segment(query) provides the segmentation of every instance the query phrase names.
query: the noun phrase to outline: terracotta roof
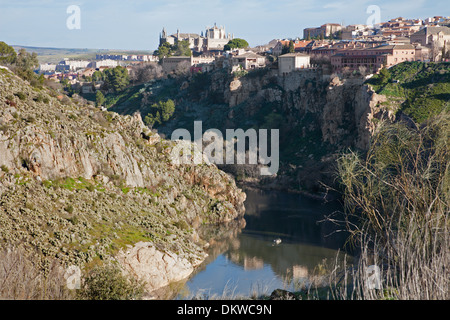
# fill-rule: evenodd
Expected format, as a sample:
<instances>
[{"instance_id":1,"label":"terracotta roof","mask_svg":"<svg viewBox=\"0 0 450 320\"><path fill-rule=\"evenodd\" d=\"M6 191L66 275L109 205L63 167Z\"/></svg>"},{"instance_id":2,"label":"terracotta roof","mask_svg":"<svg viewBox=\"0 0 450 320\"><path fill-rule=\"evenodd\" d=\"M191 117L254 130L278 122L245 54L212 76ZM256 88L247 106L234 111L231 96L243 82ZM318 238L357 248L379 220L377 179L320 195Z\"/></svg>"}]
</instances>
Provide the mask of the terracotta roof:
<instances>
[{"instance_id":1,"label":"terracotta roof","mask_svg":"<svg viewBox=\"0 0 450 320\"><path fill-rule=\"evenodd\" d=\"M384 50L388 49L389 50L394 49L398 50L407 49L405 50L411 49L415 49L415 46L410 44L403 44L398 45L396 44L394 45L383 45L373 48L369 48L367 49L378 50Z\"/></svg>"},{"instance_id":2,"label":"terracotta roof","mask_svg":"<svg viewBox=\"0 0 450 320\"><path fill-rule=\"evenodd\" d=\"M301 48L306 47L310 42L311 44L312 40L301 40L296 43L297 42L293 41L294 43L294 48ZM279 40L280 43L284 46L289 46L290 42L290 40Z\"/></svg>"},{"instance_id":3,"label":"terracotta roof","mask_svg":"<svg viewBox=\"0 0 450 320\"><path fill-rule=\"evenodd\" d=\"M294 42L294 47L296 48L300 48L305 47L312 41L310 40L304 40L300 41L297 43Z\"/></svg>"},{"instance_id":4,"label":"terracotta roof","mask_svg":"<svg viewBox=\"0 0 450 320\"><path fill-rule=\"evenodd\" d=\"M245 53L238 55L234 56L234 58L253 58L264 57L260 55L252 52L245 52Z\"/></svg>"}]
</instances>

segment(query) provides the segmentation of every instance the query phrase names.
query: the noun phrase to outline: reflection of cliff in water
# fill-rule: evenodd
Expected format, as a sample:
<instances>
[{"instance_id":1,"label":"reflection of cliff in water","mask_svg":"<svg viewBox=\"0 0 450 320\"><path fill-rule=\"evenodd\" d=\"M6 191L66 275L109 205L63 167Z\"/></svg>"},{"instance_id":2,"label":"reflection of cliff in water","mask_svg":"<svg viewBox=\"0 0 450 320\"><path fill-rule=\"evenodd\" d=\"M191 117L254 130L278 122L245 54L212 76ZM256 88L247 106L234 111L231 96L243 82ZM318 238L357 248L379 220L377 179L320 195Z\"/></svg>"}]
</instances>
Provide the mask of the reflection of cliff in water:
<instances>
[{"instance_id":1,"label":"reflection of cliff in water","mask_svg":"<svg viewBox=\"0 0 450 320\"><path fill-rule=\"evenodd\" d=\"M200 237L210 243L208 250L209 255L190 278L184 290L195 292L204 289L220 294L229 281L236 284L236 291L245 292L245 285L251 286L253 282L270 282L269 287L274 286L295 285L296 280L305 283L312 277L317 274L324 265L330 265L335 261L338 249L343 249L347 234L341 233L333 233L337 227L331 223L319 222L332 213L341 210L339 203L331 203L325 204L318 201L305 198L300 195L277 192L259 191L247 191L245 221L235 221L226 225L205 227L199 233ZM276 244L274 240L280 238L282 243ZM345 254L341 254L339 258L343 258Z\"/></svg>"},{"instance_id":2,"label":"reflection of cliff in water","mask_svg":"<svg viewBox=\"0 0 450 320\"><path fill-rule=\"evenodd\" d=\"M336 250L312 245L295 243L282 243L278 245L274 245L269 241L263 241L251 235L241 234L239 237L233 240L233 244L224 255L234 263L241 266L246 270L260 269L269 264L275 274L289 283L292 279L306 278L316 272L319 265L323 265L325 261L333 263L336 258Z\"/></svg>"},{"instance_id":3,"label":"reflection of cliff in water","mask_svg":"<svg viewBox=\"0 0 450 320\"><path fill-rule=\"evenodd\" d=\"M247 193L247 200L245 201L246 213L245 217L246 223L245 234L251 234L264 240L272 240L276 238L281 238L283 243L289 242L316 245L326 247L332 249L342 249L348 234L344 232L336 232L336 226L330 222L320 222L333 213L337 215L343 209L337 201L326 203L304 197L300 195L277 192L261 191L252 191Z\"/></svg>"},{"instance_id":4,"label":"reflection of cliff in water","mask_svg":"<svg viewBox=\"0 0 450 320\"><path fill-rule=\"evenodd\" d=\"M177 282L172 283L167 286L152 292L152 296L160 300L164 300L173 299L183 291L187 281L206 268L207 265L230 248L230 244L237 239L245 226L245 219L239 219L217 225L209 225L201 226L198 231L199 237L204 241L209 243L208 252L208 256L202 264L198 266L194 272L187 278Z\"/></svg>"}]
</instances>

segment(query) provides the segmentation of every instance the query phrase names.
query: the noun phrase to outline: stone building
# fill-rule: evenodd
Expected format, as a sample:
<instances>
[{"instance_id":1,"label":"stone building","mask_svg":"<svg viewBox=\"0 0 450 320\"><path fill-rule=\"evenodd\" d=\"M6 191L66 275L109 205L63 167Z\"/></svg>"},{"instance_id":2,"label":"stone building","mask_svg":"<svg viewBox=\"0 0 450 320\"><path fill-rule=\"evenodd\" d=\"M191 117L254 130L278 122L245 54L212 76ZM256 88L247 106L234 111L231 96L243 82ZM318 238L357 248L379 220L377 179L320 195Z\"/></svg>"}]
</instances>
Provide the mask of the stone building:
<instances>
[{"instance_id":1,"label":"stone building","mask_svg":"<svg viewBox=\"0 0 450 320\"><path fill-rule=\"evenodd\" d=\"M308 68L310 67L310 56L305 54L299 53L288 53L278 57L278 65L279 75L284 75L290 73L290 72Z\"/></svg>"},{"instance_id":2,"label":"stone building","mask_svg":"<svg viewBox=\"0 0 450 320\"><path fill-rule=\"evenodd\" d=\"M194 33L180 33L178 29L176 34L168 35L164 27L160 35L160 46L164 43L168 43L174 45L179 41L188 41L190 49L194 52L200 53L204 53L214 51L222 51L224 47L228 42L235 37L229 33L227 34L223 26L218 27L216 24L214 26L206 29L205 33L202 32L201 35Z\"/></svg>"},{"instance_id":3,"label":"stone building","mask_svg":"<svg viewBox=\"0 0 450 320\"><path fill-rule=\"evenodd\" d=\"M383 67L390 67L399 63L407 61L416 61L416 48L412 45L408 44L406 45L383 45L372 48L353 49L341 50L330 58L333 71L338 72L345 70L352 71L357 70L361 67L364 67L368 73L375 73Z\"/></svg>"},{"instance_id":4,"label":"stone building","mask_svg":"<svg viewBox=\"0 0 450 320\"><path fill-rule=\"evenodd\" d=\"M324 37L329 37L334 35L338 32L341 31L342 27L340 24L334 23L326 23L319 27L315 28L305 28L303 31L303 38L305 39L319 37L322 35Z\"/></svg>"},{"instance_id":5,"label":"stone building","mask_svg":"<svg viewBox=\"0 0 450 320\"><path fill-rule=\"evenodd\" d=\"M450 42L450 28L444 26L432 27L428 26L410 36L410 43L417 43L421 45L431 47L432 43L437 43L440 48L442 48L445 42Z\"/></svg>"},{"instance_id":6,"label":"stone building","mask_svg":"<svg viewBox=\"0 0 450 320\"><path fill-rule=\"evenodd\" d=\"M264 56L251 52L245 52L231 57L231 64L232 72L242 69L244 70L248 70L262 68L266 66L266 59Z\"/></svg>"},{"instance_id":7,"label":"stone building","mask_svg":"<svg viewBox=\"0 0 450 320\"><path fill-rule=\"evenodd\" d=\"M172 57L167 57L162 60L162 67L164 72L169 73L175 71L180 66L184 65L188 68L190 68L192 64L191 61L192 61L192 57L186 56L170 56Z\"/></svg>"},{"instance_id":8,"label":"stone building","mask_svg":"<svg viewBox=\"0 0 450 320\"><path fill-rule=\"evenodd\" d=\"M278 40L274 47L272 49L272 54L276 56L278 56L282 54L283 50L283 48L290 45L290 40ZM313 41L309 40L306 40L294 39L296 40L292 40L294 47L295 52L299 52L304 51L307 45Z\"/></svg>"}]
</instances>

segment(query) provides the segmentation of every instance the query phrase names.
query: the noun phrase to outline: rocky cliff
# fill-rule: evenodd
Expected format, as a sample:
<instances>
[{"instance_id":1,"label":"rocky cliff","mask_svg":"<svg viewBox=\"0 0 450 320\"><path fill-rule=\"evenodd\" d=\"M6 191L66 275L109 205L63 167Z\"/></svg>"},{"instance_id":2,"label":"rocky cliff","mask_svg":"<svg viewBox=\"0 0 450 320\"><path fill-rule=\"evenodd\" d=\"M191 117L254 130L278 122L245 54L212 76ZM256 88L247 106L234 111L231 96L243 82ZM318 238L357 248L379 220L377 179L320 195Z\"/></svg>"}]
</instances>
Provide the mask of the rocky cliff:
<instances>
[{"instance_id":1,"label":"rocky cliff","mask_svg":"<svg viewBox=\"0 0 450 320\"><path fill-rule=\"evenodd\" d=\"M321 69L296 71L284 76L279 76L276 69L251 70L247 75L236 77L220 71L198 75L178 85L177 91L172 98L176 100L177 110L173 118L156 129L169 136L175 128L192 128L192 120L203 120L203 130L210 128L217 128L223 132L229 128L236 129L263 128L280 130L280 169L277 175L269 178L259 176L253 166L221 166L225 170L233 174L239 182L251 183L257 186L314 192L324 191L323 184L333 185L334 159L339 152L349 147L367 149L371 136L380 119L393 118L396 110L387 108L384 103L385 97L374 92L370 86L365 84L362 78L345 79L323 74ZM164 82L148 87L146 99L152 103L161 99L157 87L165 86ZM145 104L139 109L146 111Z\"/></svg>"},{"instance_id":2,"label":"rocky cliff","mask_svg":"<svg viewBox=\"0 0 450 320\"><path fill-rule=\"evenodd\" d=\"M72 99L45 88L31 86L6 69L0 69L0 240L1 246L20 245L30 252L37 252L39 257L36 261L44 270L55 259L66 266L73 264L86 267L101 260L118 258L131 249L142 252L141 247L130 249L136 243L145 243L147 250L145 267L152 268L153 280L147 277L149 291L178 279L177 272L168 270L173 267L187 275L205 256L203 247L207 243L198 236L197 228L208 223L225 223L243 216L245 195L235 184L234 180L212 164L194 165L175 165L170 160L170 152L177 143L162 139L144 125L139 114L131 116L121 116L113 112L101 111L80 99ZM148 259L158 262L153 266L148 264ZM117 259L126 266L126 259Z\"/></svg>"}]
</instances>

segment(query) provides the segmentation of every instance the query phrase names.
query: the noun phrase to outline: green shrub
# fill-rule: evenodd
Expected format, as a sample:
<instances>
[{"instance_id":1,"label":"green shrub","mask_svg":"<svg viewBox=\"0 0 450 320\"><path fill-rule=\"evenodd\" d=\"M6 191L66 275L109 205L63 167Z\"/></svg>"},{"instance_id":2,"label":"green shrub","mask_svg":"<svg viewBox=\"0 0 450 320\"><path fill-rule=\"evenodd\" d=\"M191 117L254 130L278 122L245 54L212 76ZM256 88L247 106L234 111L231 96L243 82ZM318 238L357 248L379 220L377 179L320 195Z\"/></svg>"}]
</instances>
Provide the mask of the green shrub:
<instances>
[{"instance_id":1,"label":"green shrub","mask_svg":"<svg viewBox=\"0 0 450 320\"><path fill-rule=\"evenodd\" d=\"M36 120L37 119L33 116L31 115L27 117L26 120L28 123L34 123Z\"/></svg>"},{"instance_id":2,"label":"green shrub","mask_svg":"<svg viewBox=\"0 0 450 320\"><path fill-rule=\"evenodd\" d=\"M178 229L185 230L189 230L189 228L190 228L188 223L187 222L183 220L180 220L176 222L175 221L174 226L177 227Z\"/></svg>"},{"instance_id":3,"label":"green shrub","mask_svg":"<svg viewBox=\"0 0 450 320\"><path fill-rule=\"evenodd\" d=\"M71 214L72 212L73 214L74 208L72 205L69 205L63 209L65 210L65 211Z\"/></svg>"},{"instance_id":4,"label":"green shrub","mask_svg":"<svg viewBox=\"0 0 450 320\"><path fill-rule=\"evenodd\" d=\"M40 103L38 102L43 102L44 100L44 96L40 94L32 99L35 100L33 101Z\"/></svg>"},{"instance_id":5,"label":"green shrub","mask_svg":"<svg viewBox=\"0 0 450 320\"><path fill-rule=\"evenodd\" d=\"M26 94L22 92L18 92L14 94L22 101L26 99Z\"/></svg>"},{"instance_id":6,"label":"green shrub","mask_svg":"<svg viewBox=\"0 0 450 320\"><path fill-rule=\"evenodd\" d=\"M366 83L370 84L377 93L391 97L397 98L401 103L400 108L402 112L410 117L417 123L421 123L439 114L450 110L450 63L446 62L438 63L408 62L404 62L389 69L382 69L379 74L366 81ZM399 80L395 83L393 80Z\"/></svg>"},{"instance_id":7,"label":"green shrub","mask_svg":"<svg viewBox=\"0 0 450 320\"><path fill-rule=\"evenodd\" d=\"M173 100L169 99L166 102L160 101L156 103L151 106L151 112L144 118L144 122L145 122L147 126L152 127L156 124L161 124L167 121L171 118L175 111L175 104Z\"/></svg>"},{"instance_id":8,"label":"green shrub","mask_svg":"<svg viewBox=\"0 0 450 320\"><path fill-rule=\"evenodd\" d=\"M113 265L106 265L104 266L95 267L84 280L82 287L78 293L78 298L85 300L137 300L141 299L144 293L144 285L142 282L138 281L130 276L124 276L119 268Z\"/></svg>"}]
</instances>

